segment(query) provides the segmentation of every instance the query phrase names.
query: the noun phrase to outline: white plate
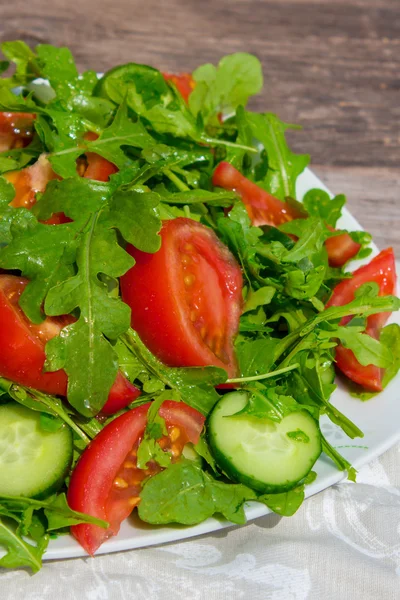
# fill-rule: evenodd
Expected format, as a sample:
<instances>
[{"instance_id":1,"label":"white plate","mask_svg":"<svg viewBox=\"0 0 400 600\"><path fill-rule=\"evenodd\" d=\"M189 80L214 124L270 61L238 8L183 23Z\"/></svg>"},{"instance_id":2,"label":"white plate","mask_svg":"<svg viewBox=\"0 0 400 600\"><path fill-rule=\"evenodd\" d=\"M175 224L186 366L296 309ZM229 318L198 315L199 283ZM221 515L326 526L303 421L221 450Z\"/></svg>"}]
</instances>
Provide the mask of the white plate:
<instances>
[{"instance_id":1,"label":"white plate","mask_svg":"<svg viewBox=\"0 0 400 600\"><path fill-rule=\"evenodd\" d=\"M357 468L367 463L384 452L400 439L400 405L397 388L400 376L397 376L382 393L367 402L363 402L350 396L340 381L332 399L334 404L348 417L357 424L364 433L364 438L351 440L325 417L321 418L321 427L323 432L334 447ZM163 527L150 526L142 522L134 515L123 523L119 534L102 545L96 554L102 554L161 544L196 536L232 526L228 521L211 518L196 526L189 527L176 525ZM336 483L346 476L338 471L327 457L323 456L317 461L315 469L318 474L316 481L306 489L307 497L317 493ZM50 543L44 559L58 559L87 556L80 545L70 536L62 536ZM299 178L297 188L298 198L302 198L306 191L316 187L328 190L323 184L308 168ZM263 505L249 502L245 512L249 521L271 512ZM362 230L360 224L345 210L339 223L341 227L351 230ZM400 317L397 313L391 321L400 323ZM375 255L378 250L373 246Z\"/></svg>"}]
</instances>

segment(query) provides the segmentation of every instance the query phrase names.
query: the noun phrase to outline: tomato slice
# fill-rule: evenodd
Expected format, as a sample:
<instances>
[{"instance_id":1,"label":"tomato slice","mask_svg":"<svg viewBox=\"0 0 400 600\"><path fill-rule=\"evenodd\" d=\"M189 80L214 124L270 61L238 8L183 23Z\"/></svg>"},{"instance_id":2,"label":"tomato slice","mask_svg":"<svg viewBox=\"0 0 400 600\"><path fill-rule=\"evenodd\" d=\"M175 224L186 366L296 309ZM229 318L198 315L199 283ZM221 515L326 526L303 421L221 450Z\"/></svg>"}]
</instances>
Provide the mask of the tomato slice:
<instances>
[{"instance_id":1,"label":"tomato slice","mask_svg":"<svg viewBox=\"0 0 400 600\"><path fill-rule=\"evenodd\" d=\"M75 320L72 316L48 317L39 325L35 325L28 320L19 306L18 302L28 282L23 278L12 275L0 274L0 329L1 333L0 356L0 375L17 383L51 394L67 396L67 374L62 370L51 372L44 372L45 354L45 346L48 341L59 334L61 329ZM140 391L127 380L122 374L118 373L116 380L110 392L109 398L102 410L105 414L113 414L130 403L140 395Z\"/></svg>"},{"instance_id":2,"label":"tomato slice","mask_svg":"<svg viewBox=\"0 0 400 600\"><path fill-rule=\"evenodd\" d=\"M126 247L137 263L121 279L122 299L132 308L131 323L149 349L164 363L171 366L197 366L214 365L225 369L231 377L237 374L237 366L233 346L233 339L238 330L242 301L242 278L240 268L229 251L207 227L187 218L178 218L164 222L161 233L162 243L161 249L155 254L144 253L131 246Z\"/></svg>"},{"instance_id":3,"label":"tomato slice","mask_svg":"<svg viewBox=\"0 0 400 600\"><path fill-rule=\"evenodd\" d=\"M15 148L27 146L32 139L34 131L34 127L33 123L36 116L30 113L20 113L0 112L0 152Z\"/></svg>"},{"instance_id":4,"label":"tomato slice","mask_svg":"<svg viewBox=\"0 0 400 600\"><path fill-rule=\"evenodd\" d=\"M376 282L379 286L379 296L394 295L396 291L396 275L395 260L392 247L382 251L366 265L362 266L354 272L351 279L345 279L336 286L329 301L326 306L342 306L354 300L356 290L366 282ZM378 392L382 390L382 369L374 365L363 366L356 359L352 351L339 345L336 349L336 362L339 369L349 378L369 391ZM391 313L378 313L367 318L366 334L370 335L378 340L380 332ZM348 322L351 318L343 318L341 324Z\"/></svg>"},{"instance_id":5,"label":"tomato slice","mask_svg":"<svg viewBox=\"0 0 400 600\"><path fill-rule=\"evenodd\" d=\"M68 502L71 508L108 521L110 527L106 530L92 524L82 524L71 527L71 532L86 551L92 555L106 539L118 533L122 521L127 518L140 501L140 496L143 480L161 471L161 467L153 461L148 464L145 470L137 468L137 449L143 436L147 420L147 412L151 403L147 403L123 414L107 425L94 439L82 454L71 476L68 492ZM166 400L162 405L159 411L160 416L165 419L168 435L161 438L158 442L163 449L171 452L173 462L178 461L186 442L197 443L206 418L192 408L183 403Z\"/></svg>"},{"instance_id":6,"label":"tomato slice","mask_svg":"<svg viewBox=\"0 0 400 600\"><path fill-rule=\"evenodd\" d=\"M30 209L35 204L36 200L35 196L37 192L44 192L48 182L53 179L58 178L52 169L51 165L45 154L42 154L35 163L30 166L18 171L11 171L4 174L4 177L14 185L15 189L15 196L10 204L12 207L22 207Z\"/></svg>"},{"instance_id":7,"label":"tomato slice","mask_svg":"<svg viewBox=\"0 0 400 600\"><path fill-rule=\"evenodd\" d=\"M349 234L346 232L340 235L326 239L325 246L328 252L329 264L333 267L341 267L358 253L362 245L354 241ZM333 232L334 228L327 226Z\"/></svg>"},{"instance_id":8,"label":"tomato slice","mask_svg":"<svg viewBox=\"0 0 400 600\"><path fill-rule=\"evenodd\" d=\"M276 227L290 220L303 218L304 214L293 206L281 201L244 176L234 167L230 163L222 162L215 169L212 181L214 186L221 187L225 189L235 191L241 197L250 218L254 226L271 225ZM328 254L329 264L334 267L340 267L357 254L361 246L352 240L349 234L344 233L338 236L330 238L325 243Z\"/></svg>"},{"instance_id":9,"label":"tomato slice","mask_svg":"<svg viewBox=\"0 0 400 600\"><path fill-rule=\"evenodd\" d=\"M108 182L110 175L115 174L118 170L115 165L99 155L91 152L87 152L86 157L88 165L85 171L84 176L86 178L104 182Z\"/></svg>"},{"instance_id":10,"label":"tomato slice","mask_svg":"<svg viewBox=\"0 0 400 600\"><path fill-rule=\"evenodd\" d=\"M163 76L166 81L172 81L175 85L178 90L185 101L188 102L189 96L195 87L195 83L190 73L173 74L167 73L163 73Z\"/></svg>"},{"instance_id":11,"label":"tomato slice","mask_svg":"<svg viewBox=\"0 0 400 600\"><path fill-rule=\"evenodd\" d=\"M86 168L83 176L86 178L104 182L108 181L110 176L116 173L118 169L114 164L97 154L92 152L86 152L87 167ZM94 141L100 136L93 132L87 132L84 137L86 141Z\"/></svg>"},{"instance_id":12,"label":"tomato slice","mask_svg":"<svg viewBox=\"0 0 400 600\"><path fill-rule=\"evenodd\" d=\"M212 182L214 186L221 187L225 189L235 191L241 198L246 207L249 216L254 226L267 225L278 226L288 221L295 219L302 218L304 215L294 207L290 206L286 203L281 201L265 190L241 174L237 169L227 162L220 162L214 172Z\"/></svg>"}]
</instances>

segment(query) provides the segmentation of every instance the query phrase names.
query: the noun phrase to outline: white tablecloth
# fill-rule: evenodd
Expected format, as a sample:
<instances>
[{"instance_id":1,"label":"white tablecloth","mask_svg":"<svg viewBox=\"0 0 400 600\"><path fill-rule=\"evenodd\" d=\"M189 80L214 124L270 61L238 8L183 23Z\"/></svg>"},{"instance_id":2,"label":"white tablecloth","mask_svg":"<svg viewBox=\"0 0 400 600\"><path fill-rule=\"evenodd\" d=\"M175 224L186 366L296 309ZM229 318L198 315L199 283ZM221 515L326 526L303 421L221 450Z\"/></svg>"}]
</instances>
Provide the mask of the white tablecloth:
<instances>
[{"instance_id":1,"label":"white tablecloth","mask_svg":"<svg viewBox=\"0 0 400 600\"><path fill-rule=\"evenodd\" d=\"M220 600L224 599L265 600L377 600L399 600L400 591L400 444L360 470L357 484L345 483L338 484L307 500L293 518L284 518L269 514L241 528L234 528L179 543L83 559L45 562L41 571L32 577L27 571L0 571L0 600L167 600Z\"/></svg>"}]
</instances>

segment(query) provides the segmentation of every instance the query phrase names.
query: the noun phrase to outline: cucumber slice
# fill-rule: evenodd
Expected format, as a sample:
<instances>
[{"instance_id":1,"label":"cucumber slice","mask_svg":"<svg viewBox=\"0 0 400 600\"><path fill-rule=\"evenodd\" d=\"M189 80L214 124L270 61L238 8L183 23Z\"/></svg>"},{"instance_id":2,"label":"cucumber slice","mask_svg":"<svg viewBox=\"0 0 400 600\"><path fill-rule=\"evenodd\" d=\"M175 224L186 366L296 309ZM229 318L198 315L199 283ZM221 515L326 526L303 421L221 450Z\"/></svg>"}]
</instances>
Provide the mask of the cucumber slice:
<instances>
[{"instance_id":1,"label":"cucumber slice","mask_svg":"<svg viewBox=\"0 0 400 600\"><path fill-rule=\"evenodd\" d=\"M73 450L73 442L71 429L64 424L57 432L46 432L40 426L40 413L29 409L14 402L0 406L0 495L22 496L40 498L46 497L57 490L62 484L72 462Z\"/></svg>"},{"instance_id":2,"label":"cucumber slice","mask_svg":"<svg viewBox=\"0 0 400 600\"><path fill-rule=\"evenodd\" d=\"M309 473L321 452L321 436L318 424L308 411L300 409L285 416L279 423L266 419L261 419L247 415L228 418L241 410L247 405L248 393L239 391L227 394L218 402L210 416L208 424L208 436L211 449L218 465L232 480L243 483L254 489L263 493L275 493L287 491L293 488Z\"/></svg>"}]
</instances>

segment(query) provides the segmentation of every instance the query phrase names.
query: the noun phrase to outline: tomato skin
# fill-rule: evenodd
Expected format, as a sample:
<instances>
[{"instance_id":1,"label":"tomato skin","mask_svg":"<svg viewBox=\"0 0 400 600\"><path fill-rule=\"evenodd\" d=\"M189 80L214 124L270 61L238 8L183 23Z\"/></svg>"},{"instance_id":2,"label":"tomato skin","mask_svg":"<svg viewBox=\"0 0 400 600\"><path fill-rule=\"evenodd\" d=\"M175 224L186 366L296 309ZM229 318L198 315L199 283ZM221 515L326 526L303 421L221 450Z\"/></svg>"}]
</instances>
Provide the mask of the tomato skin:
<instances>
[{"instance_id":1,"label":"tomato skin","mask_svg":"<svg viewBox=\"0 0 400 600\"><path fill-rule=\"evenodd\" d=\"M188 103L189 97L195 86L195 83L190 73L173 74L167 73L163 73L163 76L166 81L171 81L174 83L184 100Z\"/></svg>"},{"instance_id":2,"label":"tomato skin","mask_svg":"<svg viewBox=\"0 0 400 600\"><path fill-rule=\"evenodd\" d=\"M362 246L355 242L348 233L343 233L340 235L326 239L325 246L328 252L329 264L333 267L341 267L357 254ZM328 227L330 230L334 231L334 228Z\"/></svg>"},{"instance_id":3,"label":"tomato skin","mask_svg":"<svg viewBox=\"0 0 400 600\"><path fill-rule=\"evenodd\" d=\"M0 355L0 375L18 383L46 393L63 396L67 396L67 374L62 370L51 372L44 372L45 357L45 344L59 333L62 328L76 320L69 315L58 317L47 317L41 325L35 325L30 323L18 305L18 301L28 282L23 278L12 275L0 274L0 330L1 334ZM103 414L113 414L128 405L140 395L140 390L130 383L122 374L118 372L116 380L110 391L108 399L102 410Z\"/></svg>"},{"instance_id":4,"label":"tomato skin","mask_svg":"<svg viewBox=\"0 0 400 600\"><path fill-rule=\"evenodd\" d=\"M122 298L131 308L131 324L146 345L161 361L170 366L199 366L214 365L225 369L231 377L236 374L237 368L233 345L233 339L238 330L242 304L242 278L239 266L229 251L208 228L190 219L178 218L164 222L161 232L162 244L160 250L154 254L144 253L131 246L126 247L137 263L121 279Z\"/></svg>"},{"instance_id":5,"label":"tomato skin","mask_svg":"<svg viewBox=\"0 0 400 600\"><path fill-rule=\"evenodd\" d=\"M87 152L86 155L88 166L84 174L84 178L92 179L98 181L107 182L110 176L114 174L118 171L117 167L115 165L99 155L91 152Z\"/></svg>"},{"instance_id":6,"label":"tomato skin","mask_svg":"<svg viewBox=\"0 0 400 600\"><path fill-rule=\"evenodd\" d=\"M265 190L244 176L234 167L230 163L224 162L220 162L214 172L212 180L213 185L219 187L237 192L244 203L249 216L254 226L267 225L278 226L288 221L304 217L300 212L286 203L281 201Z\"/></svg>"},{"instance_id":7,"label":"tomato skin","mask_svg":"<svg viewBox=\"0 0 400 600\"><path fill-rule=\"evenodd\" d=\"M122 521L129 516L136 504L135 497L113 494L116 479L126 462L133 467L129 461L132 449L136 449L144 433L150 402L122 414L107 425L94 439L82 454L71 476L68 492L68 502L71 508L108 521L111 526L106 530L94 525L82 524L71 527L71 532L87 552L92 555L106 539L118 533ZM178 427L183 437L183 444L187 441L198 442L205 419L199 412L181 402L165 400L159 410L159 415L164 419L168 430ZM142 478L139 485L132 485L135 494L140 493L142 480L149 475L141 469ZM151 474L159 472L162 468L156 467Z\"/></svg>"},{"instance_id":8,"label":"tomato skin","mask_svg":"<svg viewBox=\"0 0 400 600\"><path fill-rule=\"evenodd\" d=\"M62 326L56 319L48 319L40 326L29 325L21 310L17 304L18 300L26 286L27 280L11 275L1 274L0 279L0 329L1 333L0 356L0 372L2 376L18 383L50 394L65 395L67 387L67 377L64 371L60 370L55 372L43 372L45 360L44 346L46 341L58 333ZM39 337L41 331L46 332L46 326L54 326L54 335L49 334Z\"/></svg>"},{"instance_id":9,"label":"tomato skin","mask_svg":"<svg viewBox=\"0 0 400 600\"><path fill-rule=\"evenodd\" d=\"M121 521L128 516L131 511L127 511L114 521L106 512L106 500L120 467L137 440L143 436L150 402L123 414L107 425L92 441L82 454L71 476L67 497L69 506L73 509L106 520L110 523L110 528L106 530L92 524L81 524L71 527L71 532L81 545L92 556L100 545L109 537L118 533Z\"/></svg>"},{"instance_id":10,"label":"tomato skin","mask_svg":"<svg viewBox=\"0 0 400 600\"><path fill-rule=\"evenodd\" d=\"M394 295L396 291L396 275L395 258L391 247L382 251L366 265L362 266L354 272L351 279L344 280L336 286L329 301L326 306L342 306L354 300L356 290L365 283L373 281L379 285L379 296ZM356 359L352 351L339 345L336 349L336 362L339 369L349 378L369 391L376 392L382 391L382 369L374 365L362 366ZM378 339L381 329L389 318L390 313L378 313L367 318L366 334ZM349 317L341 320L342 325L349 321Z\"/></svg>"}]
</instances>

